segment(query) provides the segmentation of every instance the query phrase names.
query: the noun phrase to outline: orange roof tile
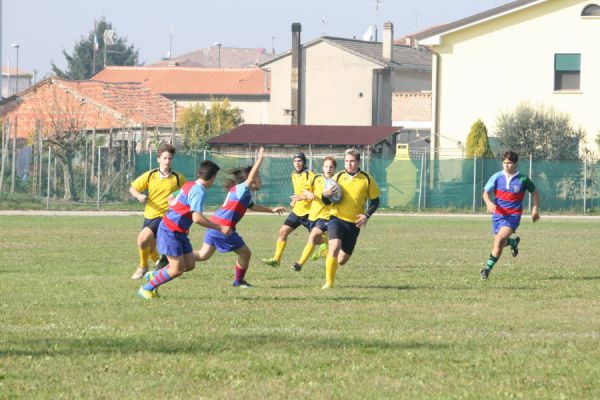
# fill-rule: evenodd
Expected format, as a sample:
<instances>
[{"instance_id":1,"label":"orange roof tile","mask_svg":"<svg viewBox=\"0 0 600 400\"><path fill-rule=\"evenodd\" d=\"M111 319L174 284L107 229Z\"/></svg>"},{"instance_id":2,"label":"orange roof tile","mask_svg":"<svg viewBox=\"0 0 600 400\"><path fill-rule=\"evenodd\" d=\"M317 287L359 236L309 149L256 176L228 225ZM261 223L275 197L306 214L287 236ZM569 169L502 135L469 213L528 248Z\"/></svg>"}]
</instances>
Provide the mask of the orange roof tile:
<instances>
[{"instance_id":1,"label":"orange roof tile","mask_svg":"<svg viewBox=\"0 0 600 400\"><path fill-rule=\"evenodd\" d=\"M1 102L0 115L12 122L18 117L18 137L27 137L35 130L36 120L40 120L45 131L52 131L63 125L75 124L77 130L82 130L138 127L142 126L149 127L170 126L172 122L172 101L136 83L123 83L119 84L90 81L69 81L56 78L49 78L15 96Z\"/></svg>"},{"instance_id":2,"label":"orange roof tile","mask_svg":"<svg viewBox=\"0 0 600 400\"><path fill-rule=\"evenodd\" d=\"M126 67L115 66L107 67L94 76L91 80L109 82L139 82L153 91L165 95L185 94L190 95L264 95L269 93L265 89L266 72L258 68L232 69L218 69L171 67Z\"/></svg>"}]
</instances>

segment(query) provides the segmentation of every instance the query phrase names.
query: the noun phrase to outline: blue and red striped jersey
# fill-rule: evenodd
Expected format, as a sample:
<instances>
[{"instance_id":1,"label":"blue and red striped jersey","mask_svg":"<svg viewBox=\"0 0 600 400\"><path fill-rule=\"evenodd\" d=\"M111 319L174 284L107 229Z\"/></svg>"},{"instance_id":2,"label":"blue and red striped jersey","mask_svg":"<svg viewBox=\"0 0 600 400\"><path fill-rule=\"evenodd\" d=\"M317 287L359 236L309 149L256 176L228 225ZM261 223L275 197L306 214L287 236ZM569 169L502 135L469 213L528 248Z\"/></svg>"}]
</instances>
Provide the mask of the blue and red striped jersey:
<instances>
[{"instance_id":1,"label":"blue and red striped jersey","mask_svg":"<svg viewBox=\"0 0 600 400\"><path fill-rule=\"evenodd\" d=\"M533 193L535 190L535 186L531 180L526 176L521 174L517 171L513 176L507 176L503 171L499 171L490 178L484 188L487 193L494 193L495 197L494 202L496 206L495 214L504 215L522 215L523 201L526 191Z\"/></svg>"},{"instance_id":2,"label":"blue and red striped jersey","mask_svg":"<svg viewBox=\"0 0 600 400\"><path fill-rule=\"evenodd\" d=\"M200 184L194 181L184 183L175 200L174 205L170 206L162 221L165 226L170 230L174 232L178 232L189 233L189 229L193 222L192 217L192 212L202 212L204 207L206 189Z\"/></svg>"},{"instance_id":3,"label":"blue and red striped jersey","mask_svg":"<svg viewBox=\"0 0 600 400\"><path fill-rule=\"evenodd\" d=\"M246 212L248 208L250 208L254 205L252 193L247 184L244 182L232 187L229 191L222 206L210 217L211 221L217 224L225 226L234 227L239 222Z\"/></svg>"}]
</instances>

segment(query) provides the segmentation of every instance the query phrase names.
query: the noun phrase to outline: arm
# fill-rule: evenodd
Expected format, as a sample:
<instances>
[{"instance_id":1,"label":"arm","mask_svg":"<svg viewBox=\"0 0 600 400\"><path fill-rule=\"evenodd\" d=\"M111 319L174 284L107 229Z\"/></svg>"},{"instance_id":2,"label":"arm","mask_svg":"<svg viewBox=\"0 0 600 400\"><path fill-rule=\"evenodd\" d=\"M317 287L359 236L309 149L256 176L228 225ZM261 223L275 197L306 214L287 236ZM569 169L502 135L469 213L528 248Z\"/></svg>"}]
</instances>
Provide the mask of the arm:
<instances>
[{"instance_id":1,"label":"arm","mask_svg":"<svg viewBox=\"0 0 600 400\"><path fill-rule=\"evenodd\" d=\"M374 212L376 211L380 204L379 197L376 198L371 200L370 200L368 209L367 209L366 213L362 214L357 215L356 227L360 228L365 225L367 221Z\"/></svg>"},{"instance_id":2,"label":"arm","mask_svg":"<svg viewBox=\"0 0 600 400\"><path fill-rule=\"evenodd\" d=\"M487 209L489 213L494 213L496 209L496 205L494 204L490 198L489 192L485 191L484 191L482 196L485 203L486 203Z\"/></svg>"},{"instance_id":3,"label":"arm","mask_svg":"<svg viewBox=\"0 0 600 400\"><path fill-rule=\"evenodd\" d=\"M141 193L136 189L132 186L131 185L129 191L132 196L137 199L140 203L144 203L146 201L147 197L145 194Z\"/></svg>"},{"instance_id":4,"label":"arm","mask_svg":"<svg viewBox=\"0 0 600 400\"><path fill-rule=\"evenodd\" d=\"M253 182L258 174L259 169L264 157L264 148L262 145L259 149L258 155L258 159L257 160L252 167L249 173L246 181L246 185L250 187Z\"/></svg>"},{"instance_id":5,"label":"arm","mask_svg":"<svg viewBox=\"0 0 600 400\"><path fill-rule=\"evenodd\" d=\"M192 218L193 222L207 228L218 230L227 235L231 233L231 227L227 226L219 225L212 222L205 217L202 212L193 211Z\"/></svg>"},{"instance_id":6,"label":"arm","mask_svg":"<svg viewBox=\"0 0 600 400\"><path fill-rule=\"evenodd\" d=\"M538 211L539 201L539 195L537 191L532 192L533 202L531 214L533 221L534 222L535 222L539 221L541 217L540 216Z\"/></svg>"},{"instance_id":7,"label":"arm","mask_svg":"<svg viewBox=\"0 0 600 400\"><path fill-rule=\"evenodd\" d=\"M315 195L311 192L307 190L304 190L302 194L294 195L290 196L290 198L293 202L305 200L311 201L312 200L315 198Z\"/></svg>"},{"instance_id":8,"label":"arm","mask_svg":"<svg viewBox=\"0 0 600 400\"><path fill-rule=\"evenodd\" d=\"M282 214L285 210L285 208L280 206L272 208L266 207L259 204L254 204L250 209L254 211L261 212L273 213Z\"/></svg>"}]
</instances>

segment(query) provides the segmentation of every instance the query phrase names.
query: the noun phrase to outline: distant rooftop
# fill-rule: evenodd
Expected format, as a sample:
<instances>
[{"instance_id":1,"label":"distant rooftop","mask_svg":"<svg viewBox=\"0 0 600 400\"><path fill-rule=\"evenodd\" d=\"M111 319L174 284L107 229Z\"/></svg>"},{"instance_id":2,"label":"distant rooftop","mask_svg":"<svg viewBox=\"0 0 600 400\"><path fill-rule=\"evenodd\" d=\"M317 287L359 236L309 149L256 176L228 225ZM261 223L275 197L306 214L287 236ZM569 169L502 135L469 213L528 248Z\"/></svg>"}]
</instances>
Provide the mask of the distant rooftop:
<instances>
[{"instance_id":1,"label":"distant rooftop","mask_svg":"<svg viewBox=\"0 0 600 400\"><path fill-rule=\"evenodd\" d=\"M177 56L167 60L161 60L147 66L152 67L180 66L184 67L209 68L226 68L233 69L254 67L272 57L264 48L242 48L220 47L212 46L214 47L205 48Z\"/></svg>"}]
</instances>

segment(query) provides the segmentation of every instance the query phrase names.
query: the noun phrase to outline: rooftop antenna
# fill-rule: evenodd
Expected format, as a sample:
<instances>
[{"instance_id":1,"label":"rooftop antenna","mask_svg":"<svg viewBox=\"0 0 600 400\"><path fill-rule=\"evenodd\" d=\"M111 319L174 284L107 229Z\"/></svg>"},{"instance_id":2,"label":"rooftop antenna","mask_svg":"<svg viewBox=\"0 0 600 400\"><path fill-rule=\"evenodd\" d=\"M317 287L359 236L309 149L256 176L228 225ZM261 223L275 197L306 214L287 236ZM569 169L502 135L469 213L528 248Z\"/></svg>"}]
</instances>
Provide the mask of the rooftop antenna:
<instances>
[{"instance_id":1,"label":"rooftop antenna","mask_svg":"<svg viewBox=\"0 0 600 400\"><path fill-rule=\"evenodd\" d=\"M174 27L173 23L170 27L169 40L169 46L168 59L171 60L172 56L173 35L174 31Z\"/></svg>"},{"instance_id":2,"label":"rooftop antenna","mask_svg":"<svg viewBox=\"0 0 600 400\"><path fill-rule=\"evenodd\" d=\"M376 17L375 28L375 35L374 33L375 42L379 41L378 40L378 36L379 16L379 7L382 3L383 5L383 0L375 0L375 2L373 3L375 6Z\"/></svg>"},{"instance_id":3,"label":"rooftop antenna","mask_svg":"<svg viewBox=\"0 0 600 400\"><path fill-rule=\"evenodd\" d=\"M321 21L322 32L321 36L326 36L327 20L325 16L322 16Z\"/></svg>"}]
</instances>

